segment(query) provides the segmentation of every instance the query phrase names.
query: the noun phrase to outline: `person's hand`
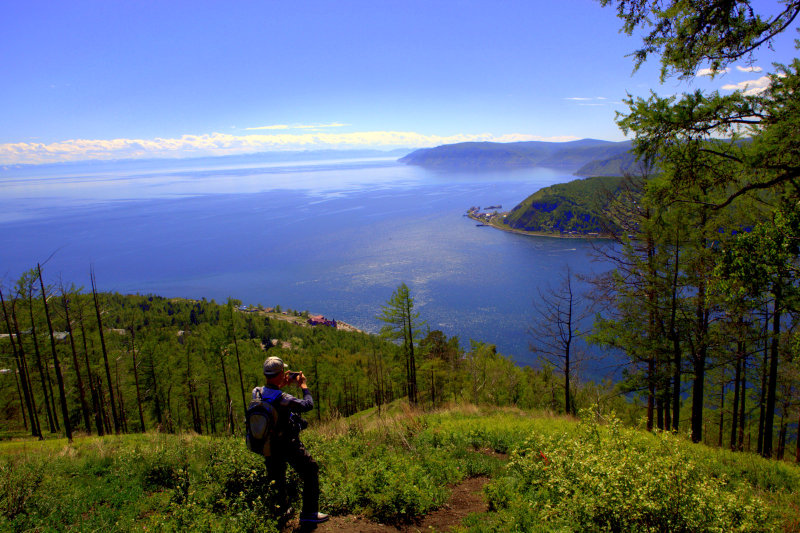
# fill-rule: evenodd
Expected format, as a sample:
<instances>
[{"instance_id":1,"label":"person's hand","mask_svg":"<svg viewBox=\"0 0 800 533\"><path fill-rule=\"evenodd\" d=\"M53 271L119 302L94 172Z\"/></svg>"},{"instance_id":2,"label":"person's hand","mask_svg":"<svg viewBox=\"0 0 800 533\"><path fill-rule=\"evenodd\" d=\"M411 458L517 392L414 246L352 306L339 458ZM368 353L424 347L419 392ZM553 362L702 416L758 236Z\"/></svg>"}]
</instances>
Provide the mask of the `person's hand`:
<instances>
[{"instance_id":1,"label":"person's hand","mask_svg":"<svg viewBox=\"0 0 800 533\"><path fill-rule=\"evenodd\" d=\"M297 381L298 385L302 388L307 388L307 379L301 371L297 377Z\"/></svg>"}]
</instances>

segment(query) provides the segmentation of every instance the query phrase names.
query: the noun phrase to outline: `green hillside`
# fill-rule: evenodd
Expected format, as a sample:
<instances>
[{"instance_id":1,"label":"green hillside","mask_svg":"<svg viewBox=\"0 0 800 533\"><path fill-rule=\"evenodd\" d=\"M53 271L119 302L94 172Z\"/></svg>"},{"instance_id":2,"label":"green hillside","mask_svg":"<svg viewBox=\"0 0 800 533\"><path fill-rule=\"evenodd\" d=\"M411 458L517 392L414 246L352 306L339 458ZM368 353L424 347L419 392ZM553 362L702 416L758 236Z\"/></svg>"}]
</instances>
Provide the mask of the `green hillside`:
<instances>
[{"instance_id":1,"label":"green hillside","mask_svg":"<svg viewBox=\"0 0 800 533\"><path fill-rule=\"evenodd\" d=\"M618 190L624 178L618 177L593 177L555 185L541 189L527 198L507 213L502 221L496 222L502 227L525 231L581 235L605 232L608 224L603 215L603 210L608 198Z\"/></svg>"},{"instance_id":2,"label":"green hillside","mask_svg":"<svg viewBox=\"0 0 800 533\"><path fill-rule=\"evenodd\" d=\"M631 174L638 175L637 168L639 164L636 160L635 156L628 152L613 155L607 158L599 158L583 165L575 171L574 175L587 177L592 176L622 176L630 173Z\"/></svg>"},{"instance_id":3,"label":"green hillside","mask_svg":"<svg viewBox=\"0 0 800 533\"><path fill-rule=\"evenodd\" d=\"M482 494L487 504L465 518L451 519L464 532L545 531L656 531L689 532L733 531L748 532L794 530L800 517L797 506L800 470L793 465L691 444L681 436L622 428L613 414L596 409L579 422L538 412L484 407L464 406L426 413L406 410L403 414L340 419L314 425L305 432L305 442L320 464L321 508L334 517L318 531L345 531L357 520L365 520L372 531L396 531L393 526L413 524L436 510L446 518L448 497L466 480L478 476L487 481ZM262 459L245 449L243 438L153 434L80 438L68 445L65 439L0 443L0 530L169 531L277 532L278 528L271 511L271 496ZM298 508L296 491L290 497Z\"/></svg>"}]
</instances>

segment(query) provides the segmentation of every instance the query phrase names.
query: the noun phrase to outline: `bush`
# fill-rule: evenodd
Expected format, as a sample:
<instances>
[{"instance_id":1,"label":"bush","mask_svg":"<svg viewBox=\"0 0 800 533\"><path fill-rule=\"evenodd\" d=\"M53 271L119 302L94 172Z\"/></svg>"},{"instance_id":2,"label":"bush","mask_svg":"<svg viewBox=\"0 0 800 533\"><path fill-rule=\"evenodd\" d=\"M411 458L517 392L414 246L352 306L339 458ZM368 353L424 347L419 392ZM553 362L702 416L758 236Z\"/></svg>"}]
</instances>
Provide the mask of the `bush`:
<instances>
[{"instance_id":1,"label":"bush","mask_svg":"<svg viewBox=\"0 0 800 533\"><path fill-rule=\"evenodd\" d=\"M766 515L763 503L748 492L749 485L730 483L727 479L710 477L684 450L685 444L672 434L664 433L653 436L622 428L618 420L612 418L606 428L595 421L584 419L576 436L561 435L546 437L534 434L513 452L505 474L486 489L490 507L499 511L492 521L472 525L472 531L526 530L535 523L537 528L552 530L649 531L689 532L706 531L769 531L774 525L772 518Z\"/></svg>"},{"instance_id":2,"label":"bush","mask_svg":"<svg viewBox=\"0 0 800 533\"><path fill-rule=\"evenodd\" d=\"M0 511L5 519L12 520L25 510L28 500L34 495L44 476L44 465L42 461L38 460L27 462L22 462L11 460L3 460L0 464Z\"/></svg>"}]
</instances>

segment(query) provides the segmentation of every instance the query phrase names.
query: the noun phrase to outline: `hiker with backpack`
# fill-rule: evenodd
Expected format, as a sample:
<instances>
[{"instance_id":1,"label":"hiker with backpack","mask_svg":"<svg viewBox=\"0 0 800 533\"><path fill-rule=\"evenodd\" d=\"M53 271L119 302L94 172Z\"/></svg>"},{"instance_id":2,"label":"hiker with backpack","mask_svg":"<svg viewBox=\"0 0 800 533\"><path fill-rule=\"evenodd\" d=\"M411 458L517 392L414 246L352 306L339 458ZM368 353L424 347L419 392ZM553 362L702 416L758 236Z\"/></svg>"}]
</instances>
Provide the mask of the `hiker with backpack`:
<instances>
[{"instance_id":1,"label":"hiker with backpack","mask_svg":"<svg viewBox=\"0 0 800 533\"><path fill-rule=\"evenodd\" d=\"M290 513L286 491L286 466L290 464L300 477L303 485L300 523L318 523L326 521L330 516L318 511L319 501L319 466L306 450L300 439L299 432L308 425L299 415L313 409L313 399L307 385L307 380L302 372L289 372L288 367L279 357L268 357L262 366L267 384L253 389L253 398L247 412L247 444L250 449L264 456L269 478L277 496L280 519L286 519ZM302 400L280 390L291 384L298 385L302 391Z\"/></svg>"}]
</instances>

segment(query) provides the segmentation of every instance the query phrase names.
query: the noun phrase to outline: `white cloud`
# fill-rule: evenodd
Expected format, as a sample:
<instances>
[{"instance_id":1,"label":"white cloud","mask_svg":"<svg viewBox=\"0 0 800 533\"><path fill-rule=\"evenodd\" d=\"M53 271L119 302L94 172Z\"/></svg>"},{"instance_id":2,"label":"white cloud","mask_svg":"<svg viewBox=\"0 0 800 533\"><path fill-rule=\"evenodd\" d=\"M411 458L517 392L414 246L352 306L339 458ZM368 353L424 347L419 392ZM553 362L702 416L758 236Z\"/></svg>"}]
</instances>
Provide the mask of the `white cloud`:
<instances>
[{"instance_id":1,"label":"white cloud","mask_svg":"<svg viewBox=\"0 0 800 533\"><path fill-rule=\"evenodd\" d=\"M763 68L756 66L746 66L748 67L737 66L736 69L742 72L755 72L757 73L762 72Z\"/></svg>"},{"instance_id":2,"label":"white cloud","mask_svg":"<svg viewBox=\"0 0 800 533\"><path fill-rule=\"evenodd\" d=\"M300 129L298 130L307 129L316 130L330 128L335 128L347 126L349 124L337 123L331 123L327 124L318 124L306 125L302 124L294 125L286 125L282 124L243 128L248 131L257 130L277 130Z\"/></svg>"},{"instance_id":3,"label":"white cloud","mask_svg":"<svg viewBox=\"0 0 800 533\"><path fill-rule=\"evenodd\" d=\"M722 90L741 91L746 95L753 95L761 93L769 87L771 83L769 76L764 76L755 80L750 80L741 82L734 84L727 84L722 86Z\"/></svg>"},{"instance_id":4,"label":"white cloud","mask_svg":"<svg viewBox=\"0 0 800 533\"><path fill-rule=\"evenodd\" d=\"M576 102L580 106L604 106L608 104L606 97L599 96L597 97L566 97L562 99Z\"/></svg>"},{"instance_id":5,"label":"white cloud","mask_svg":"<svg viewBox=\"0 0 800 533\"><path fill-rule=\"evenodd\" d=\"M710 76L714 76L724 74L730 72L730 68L726 68L721 70L717 70L709 68L700 69L696 74L695 77Z\"/></svg>"},{"instance_id":6,"label":"white cloud","mask_svg":"<svg viewBox=\"0 0 800 533\"><path fill-rule=\"evenodd\" d=\"M96 159L101 160L132 158L174 158L215 155L226 155L264 151L287 151L292 150L369 148L388 149L400 147L429 147L444 144L473 141L513 142L537 140L558 142L578 139L574 137L542 137L524 134L461 134L445 136L420 134L415 132L379 131L345 133L324 133L320 132L293 134L288 133L235 135L219 133L200 135L186 135L176 138L91 140L87 139L76 139L50 143L27 142L0 144L0 164L38 164Z\"/></svg>"},{"instance_id":7,"label":"white cloud","mask_svg":"<svg viewBox=\"0 0 800 533\"><path fill-rule=\"evenodd\" d=\"M243 129L247 130L282 130L289 129L290 126L282 124L278 124L272 125L253 127L249 127Z\"/></svg>"}]
</instances>

